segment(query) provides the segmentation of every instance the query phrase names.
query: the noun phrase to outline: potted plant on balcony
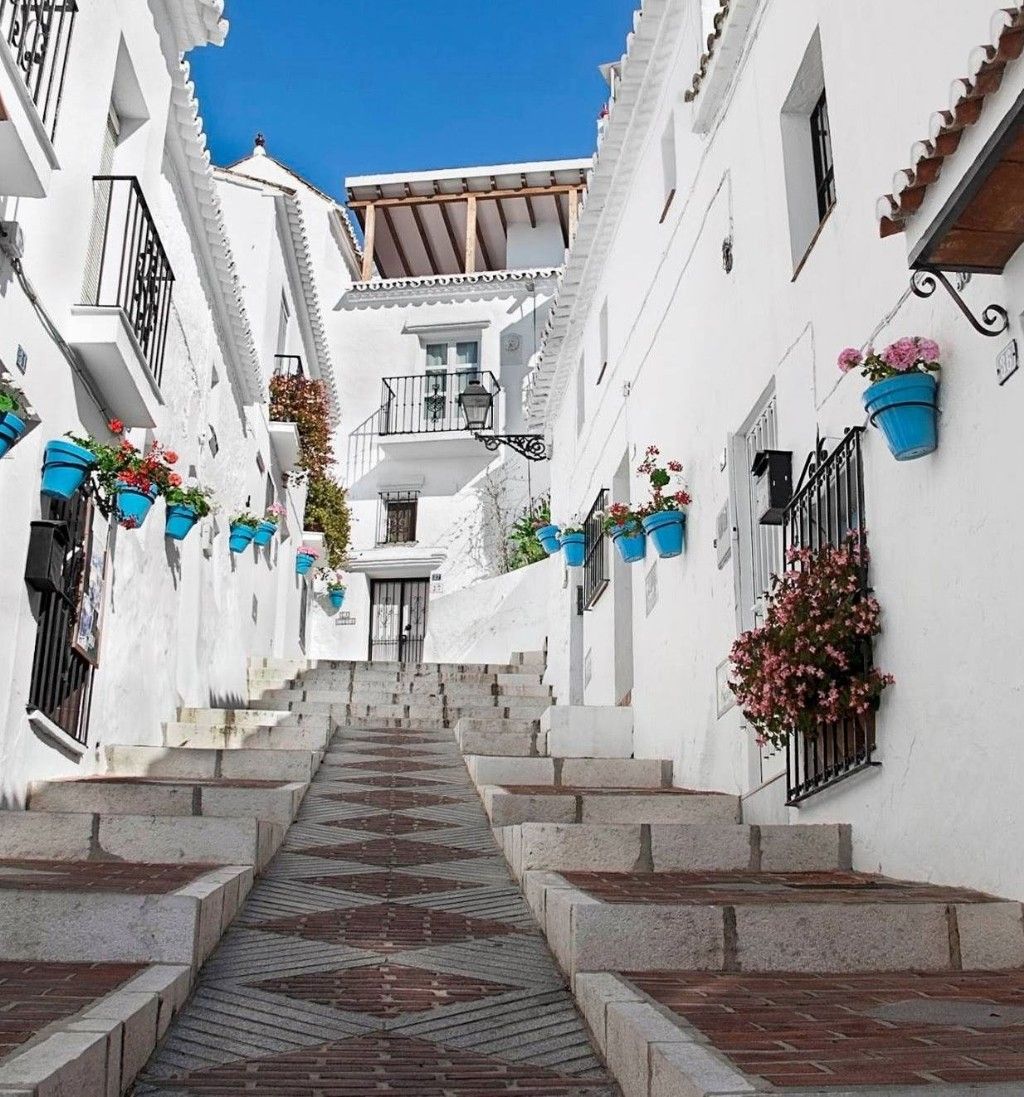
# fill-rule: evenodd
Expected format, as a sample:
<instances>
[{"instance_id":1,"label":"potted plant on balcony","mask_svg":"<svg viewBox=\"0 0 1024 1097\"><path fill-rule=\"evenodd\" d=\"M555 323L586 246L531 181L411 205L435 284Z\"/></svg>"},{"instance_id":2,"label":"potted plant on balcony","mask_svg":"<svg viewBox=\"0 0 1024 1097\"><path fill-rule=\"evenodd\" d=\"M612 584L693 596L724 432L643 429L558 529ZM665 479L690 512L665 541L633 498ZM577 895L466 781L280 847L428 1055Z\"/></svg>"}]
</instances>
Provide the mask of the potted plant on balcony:
<instances>
[{"instance_id":1,"label":"potted plant on balcony","mask_svg":"<svg viewBox=\"0 0 1024 1097\"><path fill-rule=\"evenodd\" d=\"M183 541L202 517L206 517L212 511L211 490L199 487L170 486L164 493L166 506L165 519L165 536L176 541Z\"/></svg>"},{"instance_id":2,"label":"potted plant on balcony","mask_svg":"<svg viewBox=\"0 0 1024 1097\"><path fill-rule=\"evenodd\" d=\"M644 461L637 469L638 473L648 477L651 485L651 499L642 512L642 525L661 558L672 558L682 554L685 547L686 508L692 500L690 494L680 485L666 493L666 488L672 488L674 480L678 481L682 472L682 465L677 460L670 460L663 466L658 463L660 452L656 446L652 445L647 448Z\"/></svg>"},{"instance_id":3,"label":"potted plant on balcony","mask_svg":"<svg viewBox=\"0 0 1024 1097\"><path fill-rule=\"evenodd\" d=\"M643 511L631 509L627 504L613 503L609 508L603 519L604 530L610 535L624 562L632 564L643 560L646 555L646 535L642 525Z\"/></svg>"},{"instance_id":4,"label":"potted plant on balcony","mask_svg":"<svg viewBox=\"0 0 1024 1097\"><path fill-rule=\"evenodd\" d=\"M97 458L91 449L72 440L52 439L45 446L40 491L44 496L61 500L70 500L83 485L91 472L97 466Z\"/></svg>"},{"instance_id":5,"label":"potted plant on balcony","mask_svg":"<svg viewBox=\"0 0 1024 1097\"><path fill-rule=\"evenodd\" d=\"M929 454L937 448L937 402L940 347L934 340L916 336L898 340L878 354L871 348L865 355L855 348L846 348L839 354L838 367L845 373L860 367L862 375L872 382L861 397L872 424L880 429L896 461L909 461Z\"/></svg>"},{"instance_id":6,"label":"potted plant on balcony","mask_svg":"<svg viewBox=\"0 0 1024 1097\"><path fill-rule=\"evenodd\" d=\"M311 569L319 556L318 550L310 546L301 546L296 553L295 564L296 574L300 576L305 576Z\"/></svg>"},{"instance_id":7,"label":"potted plant on balcony","mask_svg":"<svg viewBox=\"0 0 1024 1097\"><path fill-rule=\"evenodd\" d=\"M259 519L248 512L241 512L231 517L229 525L229 551L235 554L241 554L253 542L260 523Z\"/></svg>"},{"instance_id":8,"label":"potted plant on balcony","mask_svg":"<svg viewBox=\"0 0 1024 1097\"><path fill-rule=\"evenodd\" d=\"M867 552L860 538L853 534L843 547L795 548L787 554L788 571L773 577L764 624L741 635L732 646L730 685L760 744L782 747L793 730L813 737L824 726L850 720L864 722L869 719L883 692L895 679L871 665L869 641L881 631L879 603L864 587Z\"/></svg>"},{"instance_id":9,"label":"potted plant on balcony","mask_svg":"<svg viewBox=\"0 0 1024 1097\"><path fill-rule=\"evenodd\" d=\"M549 556L558 552L560 548L558 536L560 531L560 527L551 523L550 504L546 499L539 504L537 509L530 517L530 522L537 540Z\"/></svg>"},{"instance_id":10,"label":"potted plant on balcony","mask_svg":"<svg viewBox=\"0 0 1024 1097\"><path fill-rule=\"evenodd\" d=\"M572 523L562 527L559 537L559 541L563 551L566 566L572 568L584 566L586 550L586 539L585 532L582 526L576 523Z\"/></svg>"},{"instance_id":11,"label":"potted plant on balcony","mask_svg":"<svg viewBox=\"0 0 1024 1097\"><path fill-rule=\"evenodd\" d=\"M0 458L6 455L12 447L20 440L26 429L26 423L18 414L22 409L21 402L15 394L7 390L0 390Z\"/></svg>"},{"instance_id":12,"label":"potted plant on balcony","mask_svg":"<svg viewBox=\"0 0 1024 1097\"><path fill-rule=\"evenodd\" d=\"M279 526L280 522L286 511L285 507L278 503L274 503L268 508L264 517L259 523L253 541L256 546L263 547L269 545Z\"/></svg>"},{"instance_id":13,"label":"potted plant on balcony","mask_svg":"<svg viewBox=\"0 0 1024 1097\"><path fill-rule=\"evenodd\" d=\"M343 604L347 588L345 584L341 581L341 575L334 574L327 582L327 591L329 600L332 607L340 609Z\"/></svg>"}]
</instances>

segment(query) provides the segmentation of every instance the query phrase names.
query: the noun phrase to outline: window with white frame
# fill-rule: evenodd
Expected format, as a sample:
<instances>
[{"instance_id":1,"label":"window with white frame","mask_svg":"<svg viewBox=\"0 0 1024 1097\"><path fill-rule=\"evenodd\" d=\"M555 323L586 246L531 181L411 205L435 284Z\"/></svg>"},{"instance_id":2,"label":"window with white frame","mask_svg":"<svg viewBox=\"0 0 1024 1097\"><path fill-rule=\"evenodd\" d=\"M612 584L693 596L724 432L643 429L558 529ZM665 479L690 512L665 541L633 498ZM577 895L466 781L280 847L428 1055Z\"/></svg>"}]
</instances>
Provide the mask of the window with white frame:
<instances>
[{"instance_id":1,"label":"window with white frame","mask_svg":"<svg viewBox=\"0 0 1024 1097\"><path fill-rule=\"evenodd\" d=\"M837 200L831 129L821 50L820 33L816 31L808 47L783 106L780 119L793 267L798 271L817 238L819 232Z\"/></svg>"}]
</instances>

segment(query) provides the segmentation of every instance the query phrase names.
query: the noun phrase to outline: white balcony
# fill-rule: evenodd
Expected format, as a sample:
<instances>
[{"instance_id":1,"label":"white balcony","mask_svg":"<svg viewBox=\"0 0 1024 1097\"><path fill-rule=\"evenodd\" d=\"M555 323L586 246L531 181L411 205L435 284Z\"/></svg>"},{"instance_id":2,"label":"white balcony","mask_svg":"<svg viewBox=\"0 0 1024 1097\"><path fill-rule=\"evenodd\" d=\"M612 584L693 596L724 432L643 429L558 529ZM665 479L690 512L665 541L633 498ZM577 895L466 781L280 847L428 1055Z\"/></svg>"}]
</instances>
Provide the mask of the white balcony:
<instances>
[{"instance_id":1,"label":"white balcony","mask_svg":"<svg viewBox=\"0 0 1024 1097\"><path fill-rule=\"evenodd\" d=\"M276 462L282 473L292 473L297 465L301 449L300 437L297 424L290 422L282 422L270 421L268 425L269 438Z\"/></svg>"},{"instance_id":2,"label":"white balcony","mask_svg":"<svg viewBox=\"0 0 1024 1097\"><path fill-rule=\"evenodd\" d=\"M66 330L67 341L81 356L86 373L111 416L121 419L127 427L156 427L158 409L163 406L163 399L156 381L146 363L141 347L130 326L127 315L119 306L73 306Z\"/></svg>"},{"instance_id":3,"label":"white balcony","mask_svg":"<svg viewBox=\"0 0 1024 1097\"><path fill-rule=\"evenodd\" d=\"M19 75L10 50L0 40L0 193L22 197L44 198L48 191L52 171L59 167L55 152L26 87Z\"/></svg>"}]
</instances>

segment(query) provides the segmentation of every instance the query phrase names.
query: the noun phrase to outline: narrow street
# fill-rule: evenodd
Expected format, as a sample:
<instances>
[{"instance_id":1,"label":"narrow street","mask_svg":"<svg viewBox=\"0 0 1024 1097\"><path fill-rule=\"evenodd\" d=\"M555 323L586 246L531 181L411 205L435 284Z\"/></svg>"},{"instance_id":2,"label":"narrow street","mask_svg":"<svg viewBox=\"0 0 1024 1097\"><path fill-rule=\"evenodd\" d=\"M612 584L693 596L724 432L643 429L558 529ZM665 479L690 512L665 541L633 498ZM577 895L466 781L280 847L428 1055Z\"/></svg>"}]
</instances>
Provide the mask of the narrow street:
<instances>
[{"instance_id":1,"label":"narrow street","mask_svg":"<svg viewBox=\"0 0 1024 1097\"><path fill-rule=\"evenodd\" d=\"M497 847L450 730L363 730L343 728L335 736L282 848L201 974L197 990L135 1086L135 1097L189 1097L207 1094L342 1097L370 1094L473 1095L608 1097L617 1093L595 1056L568 989Z\"/></svg>"}]
</instances>

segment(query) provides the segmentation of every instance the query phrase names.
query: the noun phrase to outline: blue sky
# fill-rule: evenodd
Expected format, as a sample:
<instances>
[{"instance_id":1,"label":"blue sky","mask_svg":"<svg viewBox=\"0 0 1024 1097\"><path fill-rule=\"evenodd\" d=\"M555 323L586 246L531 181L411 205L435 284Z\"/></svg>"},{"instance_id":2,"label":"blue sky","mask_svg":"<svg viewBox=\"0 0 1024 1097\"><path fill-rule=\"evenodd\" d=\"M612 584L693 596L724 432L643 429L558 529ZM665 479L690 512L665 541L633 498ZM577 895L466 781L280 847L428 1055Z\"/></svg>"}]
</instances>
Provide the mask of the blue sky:
<instances>
[{"instance_id":1,"label":"blue sky","mask_svg":"<svg viewBox=\"0 0 1024 1097\"><path fill-rule=\"evenodd\" d=\"M228 0L231 33L224 48L205 47L189 56L215 163L226 164L249 153L255 132L265 131L270 152L329 193L340 195L345 175L591 155L595 139L595 119L607 92L596 65L620 57L636 0L275 0Z\"/></svg>"}]
</instances>

